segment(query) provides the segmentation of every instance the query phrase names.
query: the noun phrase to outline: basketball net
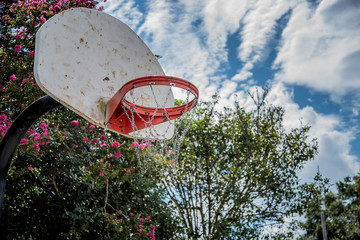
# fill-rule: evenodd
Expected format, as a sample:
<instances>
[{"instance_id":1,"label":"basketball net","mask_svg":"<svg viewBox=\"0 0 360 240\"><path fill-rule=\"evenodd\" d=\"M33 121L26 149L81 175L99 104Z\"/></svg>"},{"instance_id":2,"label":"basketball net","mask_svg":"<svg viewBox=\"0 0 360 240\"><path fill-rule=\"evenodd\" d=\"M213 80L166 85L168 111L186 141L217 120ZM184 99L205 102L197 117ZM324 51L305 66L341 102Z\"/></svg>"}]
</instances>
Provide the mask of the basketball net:
<instances>
[{"instance_id":1,"label":"basketball net","mask_svg":"<svg viewBox=\"0 0 360 240\"><path fill-rule=\"evenodd\" d=\"M190 127L190 121L193 110L197 103L198 99L198 91L196 87L190 83L182 79L164 76L159 77L146 77L139 80L131 80L136 82L137 86L135 86L129 90L122 96L121 104L122 112L123 117L127 121L131 123L132 134L127 134L133 136L133 142L131 146L135 151L140 167L145 170L150 168L158 170L171 170L175 168L181 151L181 147L185 136ZM156 106L152 106L150 110L146 109L151 113L144 114L143 108L145 107L137 105L134 90L143 80L148 83L141 85L149 87ZM159 101L153 87L157 85L168 85L168 91L164 101ZM176 101L178 106L173 106L173 92L174 88L182 88L182 99ZM155 126L161 123L161 131ZM169 132L172 137L168 140ZM122 122L126 121L123 118ZM173 136L171 133L173 130Z\"/></svg>"}]
</instances>

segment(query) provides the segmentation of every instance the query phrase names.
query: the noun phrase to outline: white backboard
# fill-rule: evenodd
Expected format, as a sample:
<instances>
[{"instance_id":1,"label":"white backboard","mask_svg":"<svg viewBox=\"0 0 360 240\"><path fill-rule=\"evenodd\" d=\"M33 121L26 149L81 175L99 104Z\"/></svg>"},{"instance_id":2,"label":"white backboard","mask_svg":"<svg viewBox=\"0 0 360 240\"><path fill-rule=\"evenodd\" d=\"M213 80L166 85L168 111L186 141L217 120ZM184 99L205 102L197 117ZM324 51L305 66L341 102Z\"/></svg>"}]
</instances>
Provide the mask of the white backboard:
<instances>
[{"instance_id":1,"label":"white backboard","mask_svg":"<svg viewBox=\"0 0 360 240\"><path fill-rule=\"evenodd\" d=\"M71 109L92 123L105 128L105 117L106 105L110 98L127 82L135 78L146 76L165 75L163 70L154 55L137 34L132 31L129 27L117 19L100 11L83 8L76 8L59 13L51 18L37 31L36 38L34 72L36 81L40 88L57 101ZM148 106L156 106L153 95L148 86L136 90L136 104ZM153 127L167 139L173 135L174 129L173 125L169 128L168 123L163 123ZM168 95L169 88L155 86L154 91L157 102L163 103ZM165 105L171 107L174 103L174 98L172 92L170 97ZM145 129L135 134L140 136Z\"/></svg>"}]
</instances>

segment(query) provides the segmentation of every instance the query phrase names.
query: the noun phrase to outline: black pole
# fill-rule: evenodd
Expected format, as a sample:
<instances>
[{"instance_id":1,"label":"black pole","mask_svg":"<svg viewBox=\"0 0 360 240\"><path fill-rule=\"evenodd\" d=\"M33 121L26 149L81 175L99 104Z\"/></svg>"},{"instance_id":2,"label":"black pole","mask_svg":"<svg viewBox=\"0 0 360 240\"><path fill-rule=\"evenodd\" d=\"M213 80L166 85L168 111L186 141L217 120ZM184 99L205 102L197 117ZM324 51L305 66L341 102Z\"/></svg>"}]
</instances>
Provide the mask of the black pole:
<instances>
[{"instance_id":1,"label":"black pole","mask_svg":"<svg viewBox=\"0 0 360 240\"><path fill-rule=\"evenodd\" d=\"M13 155L20 141L24 135L37 119L47 112L61 105L61 104L56 101L49 96L45 95L39 99L34 102L21 113L15 120L7 132L0 144L0 222L1 220L1 213L3 205L5 189L6 181L7 174L10 166Z\"/></svg>"}]
</instances>

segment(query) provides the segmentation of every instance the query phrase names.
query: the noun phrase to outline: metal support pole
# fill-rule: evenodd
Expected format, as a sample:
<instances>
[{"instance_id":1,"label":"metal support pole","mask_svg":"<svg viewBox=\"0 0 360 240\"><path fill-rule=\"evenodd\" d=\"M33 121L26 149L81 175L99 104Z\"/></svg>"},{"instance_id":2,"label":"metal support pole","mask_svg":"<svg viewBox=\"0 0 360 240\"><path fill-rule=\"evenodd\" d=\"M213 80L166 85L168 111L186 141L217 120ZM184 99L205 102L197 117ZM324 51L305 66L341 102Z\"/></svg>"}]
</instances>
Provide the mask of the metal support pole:
<instances>
[{"instance_id":1,"label":"metal support pole","mask_svg":"<svg viewBox=\"0 0 360 240\"><path fill-rule=\"evenodd\" d=\"M321 224L322 228L323 240L327 240L327 236L326 223L324 213L322 209L321 212Z\"/></svg>"},{"instance_id":2,"label":"metal support pole","mask_svg":"<svg viewBox=\"0 0 360 240\"><path fill-rule=\"evenodd\" d=\"M61 104L56 101L49 96L45 95L33 103L22 112L15 120L7 132L0 144L0 222L1 220L1 212L3 205L5 189L6 181L7 174L10 166L13 155L18 145L28 129L32 126L34 122L44 114L49 111L61 105Z\"/></svg>"}]
</instances>

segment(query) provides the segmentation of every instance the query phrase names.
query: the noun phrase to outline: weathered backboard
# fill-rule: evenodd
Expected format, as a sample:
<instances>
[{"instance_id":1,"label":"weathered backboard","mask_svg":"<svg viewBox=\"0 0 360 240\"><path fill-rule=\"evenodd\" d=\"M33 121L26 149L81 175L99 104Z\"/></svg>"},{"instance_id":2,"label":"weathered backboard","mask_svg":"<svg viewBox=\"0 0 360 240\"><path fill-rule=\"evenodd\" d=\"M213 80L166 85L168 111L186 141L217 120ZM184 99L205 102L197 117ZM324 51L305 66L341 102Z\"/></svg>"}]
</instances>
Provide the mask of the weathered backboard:
<instances>
[{"instance_id":1,"label":"weathered backboard","mask_svg":"<svg viewBox=\"0 0 360 240\"><path fill-rule=\"evenodd\" d=\"M59 13L51 18L37 31L36 38L34 72L36 81L40 88L57 101L71 109L92 123L102 127L106 128L106 105L110 98L127 82L135 78L146 76L165 75L163 70L153 54L136 33L132 31L129 27L117 19L100 11L83 8L76 8ZM154 86L154 93L147 87L138 88L135 94L136 105L155 106L154 94L158 103L163 104L167 107L173 106L174 98L172 92L168 98L169 88L161 86ZM169 127L167 123L151 126L166 137L162 138L169 139L173 135L174 129L173 125ZM141 137L141 132L147 131L144 129L134 134ZM127 135L132 138L133 133ZM163 103L167 97L167 102Z\"/></svg>"}]
</instances>

